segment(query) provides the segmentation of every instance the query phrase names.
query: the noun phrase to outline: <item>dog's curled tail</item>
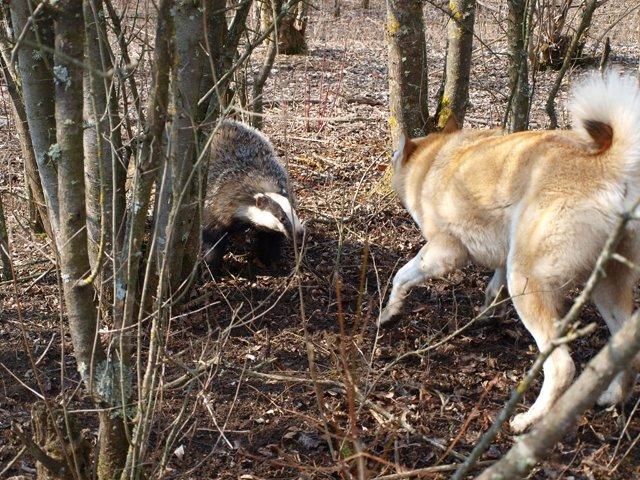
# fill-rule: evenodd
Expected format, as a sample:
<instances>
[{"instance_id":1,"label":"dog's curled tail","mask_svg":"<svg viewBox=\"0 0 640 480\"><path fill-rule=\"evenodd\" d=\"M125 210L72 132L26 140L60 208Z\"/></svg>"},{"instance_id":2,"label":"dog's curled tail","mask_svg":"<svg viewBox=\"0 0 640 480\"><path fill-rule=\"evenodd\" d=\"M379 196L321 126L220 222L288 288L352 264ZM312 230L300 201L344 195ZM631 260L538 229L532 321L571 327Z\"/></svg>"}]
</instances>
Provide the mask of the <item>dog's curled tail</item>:
<instances>
[{"instance_id":1,"label":"dog's curled tail","mask_svg":"<svg viewBox=\"0 0 640 480\"><path fill-rule=\"evenodd\" d=\"M610 150L611 158L618 163L625 173L633 175L640 174L640 89L634 76L621 74L615 70L610 70L602 74L596 71L591 72L582 79L572 92L569 108L573 124L573 129L595 145L600 154Z\"/></svg>"}]
</instances>

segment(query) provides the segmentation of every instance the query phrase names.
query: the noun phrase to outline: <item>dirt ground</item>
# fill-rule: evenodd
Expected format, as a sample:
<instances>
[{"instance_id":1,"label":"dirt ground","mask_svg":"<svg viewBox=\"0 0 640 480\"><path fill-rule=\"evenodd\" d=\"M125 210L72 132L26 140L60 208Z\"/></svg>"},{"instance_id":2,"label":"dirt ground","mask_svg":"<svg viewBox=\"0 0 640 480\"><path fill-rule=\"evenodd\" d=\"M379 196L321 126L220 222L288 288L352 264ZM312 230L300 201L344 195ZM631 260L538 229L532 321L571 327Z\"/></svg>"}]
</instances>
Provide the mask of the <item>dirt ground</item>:
<instances>
[{"instance_id":1,"label":"dirt ground","mask_svg":"<svg viewBox=\"0 0 640 480\"><path fill-rule=\"evenodd\" d=\"M311 12L307 55L278 57L266 90L266 131L290 169L302 219L309 223L299 274L292 276L293 252L277 272L268 272L253 263L242 247L226 259L228 272L218 279L203 278L186 306L175 312L167 345L165 383L182 375L182 365L193 367L207 360L212 368L191 388L168 388L164 391L150 448L159 460L174 419L185 409L165 478L278 479L311 478L348 478L349 464L343 460L362 450L370 477L458 461L455 455L467 455L501 409L515 383L532 364L536 346L510 306L504 316L475 326L442 341L477 315L491 272L472 267L414 289L404 315L392 328L378 332L374 324L393 272L424 244L416 227L383 180L391 152L386 120L388 100L383 1L372 1L368 11L352 0L342 1L340 17L332 16L333 1L319 2ZM25 343L38 361L46 395L55 401L63 390L74 392L79 383L67 330L60 327L58 281L42 242L24 227L25 202L20 196L22 180L20 153L5 97L0 110L0 183L13 240L13 258L20 281L17 301L10 285L0 283L0 470L20 449L8 430L13 420L28 427L34 395L24 386L38 389L25 352ZM640 449L629 448L640 434L640 417L633 414L639 387L625 407L591 410L531 475L536 479L640 479ZM467 127L486 128L500 124L508 97L503 2L485 2L478 15ZM607 30L612 44L611 63L629 71L638 67L637 11L625 15L633 3L616 0L602 7L590 31L587 49L602 49L597 39ZM433 97L440 83L445 47L445 17L436 7L428 6L427 27L430 66L429 89ZM598 321L597 332L577 341L572 348L579 371L606 341L607 331L591 306L582 315L583 322ZM547 123L543 105L556 72L541 72L537 76L531 128L543 128ZM498 459L515 441L506 425L482 460ZM6 474L34 477L34 460L24 455ZM562 126L566 125L566 84L557 102ZM368 403L353 399L339 384L354 385ZM89 403L76 391L70 408L85 408ZM531 404L540 386L539 379L518 410ZM391 365L401 355L419 349L428 350ZM568 78L576 79L584 70L575 67ZM447 471L427 478L448 478Z\"/></svg>"}]
</instances>

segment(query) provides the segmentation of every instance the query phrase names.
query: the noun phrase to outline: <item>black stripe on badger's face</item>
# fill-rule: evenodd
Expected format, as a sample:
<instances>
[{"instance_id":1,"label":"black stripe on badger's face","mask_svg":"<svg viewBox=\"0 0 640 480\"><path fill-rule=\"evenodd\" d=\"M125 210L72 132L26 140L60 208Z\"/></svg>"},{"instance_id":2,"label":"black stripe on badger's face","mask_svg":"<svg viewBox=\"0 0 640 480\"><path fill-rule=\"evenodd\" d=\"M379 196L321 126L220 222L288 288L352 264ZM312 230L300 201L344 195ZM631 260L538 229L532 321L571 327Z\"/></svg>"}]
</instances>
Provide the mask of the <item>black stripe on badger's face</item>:
<instances>
[{"instance_id":1,"label":"black stripe on badger's face","mask_svg":"<svg viewBox=\"0 0 640 480\"><path fill-rule=\"evenodd\" d=\"M254 196L255 202L254 206L243 207L241 214L248 221L255 226L270 231L277 231L292 239L294 235L300 238L305 231L299 220L288 198L280 194L268 192L270 193L259 193Z\"/></svg>"}]
</instances>

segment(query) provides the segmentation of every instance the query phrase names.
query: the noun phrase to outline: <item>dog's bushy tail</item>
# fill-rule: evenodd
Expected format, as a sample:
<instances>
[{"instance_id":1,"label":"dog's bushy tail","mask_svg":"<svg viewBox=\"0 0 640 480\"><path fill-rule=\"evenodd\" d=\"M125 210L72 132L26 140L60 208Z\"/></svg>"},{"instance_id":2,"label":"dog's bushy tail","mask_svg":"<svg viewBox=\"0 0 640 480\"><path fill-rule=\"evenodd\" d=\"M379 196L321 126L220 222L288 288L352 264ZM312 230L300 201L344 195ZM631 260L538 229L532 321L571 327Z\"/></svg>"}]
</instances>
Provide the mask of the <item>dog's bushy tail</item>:
<instances>
[{"instance_id":1,"label":"dog's bushy tail","mask_svg":"<svg viewBox=\"0 0 640 480\"><path fill-rule=\"evenodd\" d=\"M624 173L633 176L637 180L636 174L640 174L640 89L634 76L621 74L615 70L610 70L602 74L596 71L590 73L582 79L572 92L569 108L573 123L573 129L583 136L588 141L595 143L596 148L602 153L608 151L614 161L618 162Z\"/></svg>"}]
</instances>

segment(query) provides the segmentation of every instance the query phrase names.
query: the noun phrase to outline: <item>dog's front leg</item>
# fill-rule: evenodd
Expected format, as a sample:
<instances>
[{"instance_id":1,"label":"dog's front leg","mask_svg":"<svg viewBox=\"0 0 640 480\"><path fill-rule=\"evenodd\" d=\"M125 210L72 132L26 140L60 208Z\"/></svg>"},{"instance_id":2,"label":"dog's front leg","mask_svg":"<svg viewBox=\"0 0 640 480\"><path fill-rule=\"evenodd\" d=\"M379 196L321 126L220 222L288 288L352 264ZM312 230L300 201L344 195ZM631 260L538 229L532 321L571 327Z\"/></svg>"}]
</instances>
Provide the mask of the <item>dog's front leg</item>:
<instances>
[{"instance_id":1,"label":"dog's front leg","mask_svg":"<svg viewBox=\"0 0 640 480\"><path fill-rule=\"evenodd\" d=\"M392 290L386 306L382 312L378 322L378 326L383 326L401 312L404 301L411 288L420 284L430 278L442 276L456 268L463 267L468 261L469 257L468 250L457 238L447 234L440 234L435 236L422 248L418 254L398 271L393 280Z\"/></svg>"}]
</instances>

